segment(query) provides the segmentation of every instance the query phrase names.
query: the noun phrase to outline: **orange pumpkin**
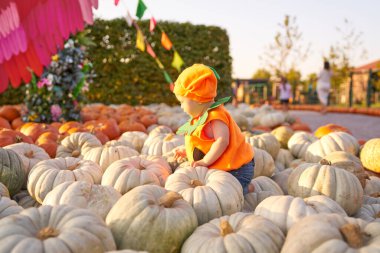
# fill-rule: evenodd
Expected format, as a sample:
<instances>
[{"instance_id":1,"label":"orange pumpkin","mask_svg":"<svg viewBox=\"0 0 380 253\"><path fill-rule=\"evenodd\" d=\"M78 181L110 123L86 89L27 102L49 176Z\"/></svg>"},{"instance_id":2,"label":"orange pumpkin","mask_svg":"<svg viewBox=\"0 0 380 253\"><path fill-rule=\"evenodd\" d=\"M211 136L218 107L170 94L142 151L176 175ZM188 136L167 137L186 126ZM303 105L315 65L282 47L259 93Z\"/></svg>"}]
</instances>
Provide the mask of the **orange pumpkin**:
<instances>
[{"instance_id":1,"label":"orange pumpkin","mask_svg":"<svg viewBox=\"0 0 380 253\"><path fill-rule=\"evenodd\" d=\"M37 139L42 133L49 132L57 133L58 135L58 130L52 126L51 126L47 124L40 123L28 122L29 123L25 123L20 129L20 132L32 138L35 142Z\"/></svg>"},{"instance_id":2,"label":"orange pumpkin","mask_svg":"<svg viewBox=\"0 0 380 253\"><path fill-rule=\"evenodd\" d=\"M59 128L58 132L61 134L65 133L72 128L78 128L82 127L82 124L78 122L74 121L70 121L63 123Z\"/></svg>"},{"instance_id":3,"label":"orange pumpkin","mask_svg":"<svg viewBox=\"0 0 380 253\"><path fill-rule=\"evenodd\" d=\"M4 118L0 117L0 127L3 128L12 129L12 128L8 120Z\"/></svg>"},{"instance_id":4,"label":"orange pumpkin","mask_svg":"<svg viewBox=\"0 0 380 253\"><path fill-rule=\"evenodd\" d=\"M60 122L52 122L50 125L58 130L59 130L60 126L61 128L62 123Z\"/></svg>"},{"instance_id":5,"label":"orange pumpkin","mask_svg":"<svg viewBox=\"0 0 380 253\"><path fill-rule=\"evenodd\" d=\"M17 118L20 117L20 112L13 106L8 105L0 107L0 117L2 117L11 122L12 121Z\"/></svg>"},{"instance_id":6,"label":"orange pumpkin","mask_svg":"<svg viewBox=\"0 0 380 253\"><path fill-rule=\"evenodd\" d=\"M310 127L306 124L301 122L296 122L292 124L291 127L293 130L294 131L302 131L311 132L311 131Z\"/></svg>"},{"instance_id":7,"label":"orange pumpkin","mask_svg":"<svg viewBox=\"0 0 380 253\"><path fill-rule=\"evenodd\" d=\"M317 129L314 134L317 138L320 138L332 132L345 132L351 134L352 134L348 129L342 126L334 124L328 124L323 126L322 126Z\"/></svg>"},{"instance_id":8,"label":"orange pumpkin","mask_svg":"<svg viewBox=\"0 0 380 253\"><path fill-rule=\"evenodd\" d=\"M35 144L42 148L48 153L51 158L55 158L59 140L58 141L59 136L57 133L49 132L45 132L39 136Z\"/></svg>"},{"instance_id":9,"label":"orange pumpkin","mask_svg":"<svg viewBox=\"0 0 380 253\"><path fill-rule=\"evenodd\" d=\"M24 123L21 118L22 117L17 117L19 118L15 118L11 123L12 129L16 129L22 126Z\"/></svg>"},{"instance_id":10,"label":"orange pumpkin","mask_svg":"<svg viewBox=\"0 0 380 253\"><path fill-rule=\"evenodd\" d=\"M125 120L119 123L119 127L121 132L122 133L130 131L134 131L147 132L146 127L141 123L134 121L129 120Z\"/></svg>"},{"instance_id":11,"label":"orange pumpkin","mask_svg":"<svg viewBox=\"0 0 380 253\"><path fill-rule=\"evenodd\" d=\"M158 120L157 116L153 114L147 114L145 115L140 118L140 122L146 127L149 127L150 125L157 124Z\"/></svg>"},{"instance_id":12,"label":"orange pumpkin","mask_svg":"<svg viewBox=\"0 0 380 253\"><path fill-rule=\"evenodd\" d=\"M0 147L4 147L13 144L23 142L31 144L33 144L33 140L29 137L26 136L18 131L5 128L1 128L0 131Z\"/></svg>"},{"instance_id":13,"label":"orange pumpkin","mask_svg":"<svg viewBox=\"0 0 380 253\"><path fill-rule=\"evenodd\" d=\"M105 120L89 121L84 124L84 126L85 128L91 131L95 130L99 130L103 132L111 140L118 138L120 135L120 130L115 119L103 119Z\"/></svg>"}]
</instances>

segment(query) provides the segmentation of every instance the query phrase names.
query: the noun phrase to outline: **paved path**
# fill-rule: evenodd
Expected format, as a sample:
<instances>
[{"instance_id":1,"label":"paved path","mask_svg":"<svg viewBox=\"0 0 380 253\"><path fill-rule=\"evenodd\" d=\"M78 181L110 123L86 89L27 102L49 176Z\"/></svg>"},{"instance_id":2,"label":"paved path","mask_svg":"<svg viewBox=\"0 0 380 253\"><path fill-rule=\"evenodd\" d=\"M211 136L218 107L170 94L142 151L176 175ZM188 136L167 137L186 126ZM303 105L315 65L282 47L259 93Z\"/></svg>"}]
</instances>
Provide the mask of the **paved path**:
<instances>
[{"instance_id":1,"label":"paved path","mask_svg":"<svg viewBox=\"0 0 380 253\"><path fill-rule=\"evenodd\" d=\"M357 139L363 139L367 140L373 138L380 138L380 117L369 116L365 115L356 114L334 113L328 113L322 116L319 112L309 111L302 111L290 110L290 114L300 118L303 122L309 124L313 132L320 126L330 123L341 125L349 129L352 133Z\"/></svg>"}]
</instances>

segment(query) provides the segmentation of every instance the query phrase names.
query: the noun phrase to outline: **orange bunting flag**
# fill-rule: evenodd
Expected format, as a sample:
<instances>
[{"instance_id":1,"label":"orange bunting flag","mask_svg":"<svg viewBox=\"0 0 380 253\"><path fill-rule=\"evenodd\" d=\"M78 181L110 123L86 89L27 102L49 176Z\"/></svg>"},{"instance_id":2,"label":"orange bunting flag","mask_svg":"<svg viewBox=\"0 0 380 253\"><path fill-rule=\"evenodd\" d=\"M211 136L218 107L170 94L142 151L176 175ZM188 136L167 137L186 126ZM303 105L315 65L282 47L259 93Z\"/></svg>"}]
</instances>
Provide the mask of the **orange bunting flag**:
<instances>
[{"instance_id":1,"label":"orange bunting flag","mask_svg":"<svg viewBox=\"0 0 380 253\"><path fill-rule=\"evenodd\" d=\"M141 31L142 30L137 30L136 46L136 48L137 48L142 51L144 52L145 50L144 36L143 35Z\"/></svg>"},{"instance_id":2,"label":"orange bunting flag","mask_svg":"<svg viewBox=\"0 0 380 253\"><path fill-rule=\"evenodd\" d=\"M184 63L183 59L181 57L177 51L174 51L174 55L173 57L172 64L171 62L172 67L176 68L179 73L181 70L181 68Z\"/></svg>"},{"instance_id":3,"label":"orange bunting flag","mask_svg":"<svg viewBox=\"0 0 380 253\"><path fill-rule=\"evenodd\" d=\"M161 43L163 47L167 50L170 50L171 49L173 45L169 38L168 37L165 32L162 32Z\"/></svg>"},{"instance_id":4,"label":"orange bunting flag","mask_svg":"<svg viewBox=\"0 0 380 253\"><path fill-rule=\"evenodd\" d=\"M150 32L152 33L153 32L155 28L157 23L155 19L153 18L155 17L151 17L150 22Z\"/></svg>"},{"instance_id":5,"label":"orange bunting flag","mask_svg":"<svg viewBox=\"0 0 380 253\"><path fill-rule=\"evenodd\" d=\"M153 58L157 58L156 57L155 51L154 53L152 46L151 48L150 44L147 44L147 48L146 49L147 53L153 57Z\"/></svg>"}]
</instances>

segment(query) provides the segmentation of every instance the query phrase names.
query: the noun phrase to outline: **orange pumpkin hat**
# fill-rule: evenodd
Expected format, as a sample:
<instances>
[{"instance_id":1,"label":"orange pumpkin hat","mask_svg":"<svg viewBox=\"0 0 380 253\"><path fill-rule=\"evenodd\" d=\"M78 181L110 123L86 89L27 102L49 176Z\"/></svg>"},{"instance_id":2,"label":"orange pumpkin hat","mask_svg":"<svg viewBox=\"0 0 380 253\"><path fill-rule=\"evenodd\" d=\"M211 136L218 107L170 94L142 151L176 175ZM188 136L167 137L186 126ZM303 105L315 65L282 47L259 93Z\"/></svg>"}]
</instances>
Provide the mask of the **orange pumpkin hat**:
<instances>
[{"instance_id":1,"label":"orange pumpkin hat","mask_svg":"<svg viewBox=\"0 0 380 253\"><path fill-rule=\"evenodd\" d=\"M174 94L189 98L195 101L202 103L210 102L216 97L217 93L217 78L211 68L205 65L201 64L195 64L187 68L180 74L175 83L174 90L173 89Z\"/></svg>"}]
</instances>

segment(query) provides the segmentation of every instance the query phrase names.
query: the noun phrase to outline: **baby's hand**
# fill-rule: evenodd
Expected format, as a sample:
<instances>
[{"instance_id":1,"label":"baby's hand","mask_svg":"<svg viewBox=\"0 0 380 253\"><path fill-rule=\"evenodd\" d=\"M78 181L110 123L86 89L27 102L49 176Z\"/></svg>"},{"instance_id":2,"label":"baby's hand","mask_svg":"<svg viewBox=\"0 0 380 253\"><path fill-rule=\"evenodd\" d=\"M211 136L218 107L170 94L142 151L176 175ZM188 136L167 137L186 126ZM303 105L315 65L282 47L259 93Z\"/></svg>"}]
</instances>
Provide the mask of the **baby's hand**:
<instances>
[{"instance_id":1,"label":"baby's hand","mask_svg":"<svg viewBox=\"0 0 380 253\"><path fill-rule=\"evenodd\" d=\"M186 158L186 149L181 149L179 148L175 150L174 160L175 159L179 159Z\"/></svg>"},{"instance_id":2,"label":"baby's hand","mask_svg":"<svg viewBox=\"0 0 380 253\"><path fill-rule=\"evenodd\" d=\"M209 163L208 165L203 159L198 161L194 161L191 163L191 167L195 167L199 166L208 167Z\"/></svg>"}]
</instances>

